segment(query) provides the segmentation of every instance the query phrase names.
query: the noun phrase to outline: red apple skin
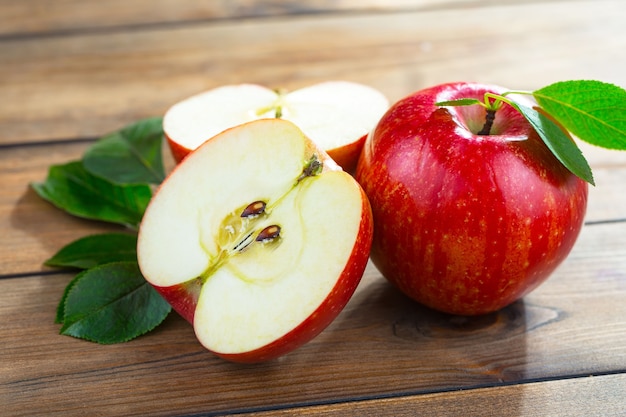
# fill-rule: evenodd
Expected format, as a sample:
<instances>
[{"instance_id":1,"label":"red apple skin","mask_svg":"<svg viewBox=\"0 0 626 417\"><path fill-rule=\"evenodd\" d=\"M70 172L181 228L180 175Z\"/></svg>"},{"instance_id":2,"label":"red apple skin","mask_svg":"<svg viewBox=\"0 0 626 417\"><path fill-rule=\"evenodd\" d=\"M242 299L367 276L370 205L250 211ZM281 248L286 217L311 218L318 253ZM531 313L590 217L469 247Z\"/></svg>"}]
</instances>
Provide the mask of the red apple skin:
<instances>
[{"instance_id":1,"label":"red apple skin","mask_svg":"<svg viewBox=\"0 0 626 417\"><path fill-rule=\"evenodd\" d=\"M154 285L153 286L158 293L170 304L173 309L187 321L193 324L196 306L198 302L201 286L200 281L192 281L187 283L169 287L162 287Z\"/></svg>"},{"instance_id":2,"label":"red apple skin","mask_svg":"<svg viewBox=\"0 0 626 417\"><path fill-rule=\"evenodd\" d=\"M355 172L357 164L365 142L367 135L364 135L356 141L338 148L327 150L327 152L332 159L345 171L352 174Z\"/></svg>"},{"instance_id":3,"label":"red apple skin","mask_svg":"<svg viewBox=\"0 0 626 417\"><path fill-rule=\"evenodd\" d=\"M570 173L551 153L523 116L506 104L498 111L492 135L482 136L471 133L465 124L474 122L473 131L480 130L485 120L485 110L480 106L440 108L434 105L438 101L472 97L482 100L485 92L502 93L501 87L468 83L449 83L419 91L393 104L366 141L355 174L370 199L375 225L371 256L373 263L386 278L411 298L436 310L459 315L478 315L496 311L523 297L542 283L569 254L581 230L586 210L588 191L587 183Z\"/></svg>"},{"instance_id":4,"label":"red apple skin","mask_svg":"<svg viewBox=\"0 0 626 417\"><path fill-rule=\"evenodd\" d=\"M173 140L166 134L165 137L166 141L174 159L177 164L181 162L192 150L188 148L183 146L177 142Z\"/></svg>"}]
</instances>

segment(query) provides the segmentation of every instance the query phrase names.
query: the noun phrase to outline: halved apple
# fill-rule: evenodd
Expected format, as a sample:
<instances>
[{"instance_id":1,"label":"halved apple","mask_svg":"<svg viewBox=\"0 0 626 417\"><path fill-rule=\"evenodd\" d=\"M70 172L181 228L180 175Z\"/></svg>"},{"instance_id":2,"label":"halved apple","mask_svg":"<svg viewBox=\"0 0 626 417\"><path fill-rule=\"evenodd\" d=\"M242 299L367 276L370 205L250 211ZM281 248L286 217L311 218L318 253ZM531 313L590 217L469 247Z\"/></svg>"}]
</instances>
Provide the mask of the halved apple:
<instances>
[{"instance_id":1,"label":"halved apple","mask_svg":"<svg viewBox=\"0 0 626 417\"><path fill-rule=\"evenodd\" d=\"M290 92L273 90L260 85L250 84L230 85L216 88L188 98L172 106L165 114L163 124L165 135L175 160L179 162L190 152L207 140L226 129L250 121L263 118L280 118L294 122L305 134L324 150L347 172L352 172L356 166L365 138L388 108L389 103L385 96L374 88L358 83L343 81L328 81Z\"/></svg>"},{"instance_id":2,"label":"halved apple","mask_svg":"<svg viewBox=\"0 0 626 417\"><path fill-rule=\"evenodd\" d=\"M358 183L308 138L293 123L279 119L264 119L243 124L225 131L205 143L176 166L153 197L141 223L138 244L138 260L143 275L183 317L192 323L198 340L209 350L226 359L239 362L255 362L276 358L302 345L320 333L343 309L358 285L367 263L372 239L372 216L368 200Z\"/></svg>"}]
</instances>

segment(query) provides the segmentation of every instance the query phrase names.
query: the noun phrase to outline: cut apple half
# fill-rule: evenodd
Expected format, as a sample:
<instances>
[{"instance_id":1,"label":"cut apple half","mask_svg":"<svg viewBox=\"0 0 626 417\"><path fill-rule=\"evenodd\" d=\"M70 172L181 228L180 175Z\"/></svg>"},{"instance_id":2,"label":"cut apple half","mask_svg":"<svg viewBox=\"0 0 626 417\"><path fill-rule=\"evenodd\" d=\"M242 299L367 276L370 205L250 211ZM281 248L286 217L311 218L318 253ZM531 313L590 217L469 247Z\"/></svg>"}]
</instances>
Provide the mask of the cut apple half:
<instances>
[{"instance_id":1,"label":"cut apple half","mask_svg":"<svg viewBox=\"0 0 626 417\"><path fill-rule=\"evenodd\" d=\"M368 261L373 226L369 203L359 184L308 138L293 123L279 119L262 119L228 129L202 145L171 172L153 197L141 223L138 244L138 260L143 275L183 317L192 323L198 340L209 350L226 359L239 362L258 362L278 357L306 343L328 326L344 307L357 287Z\"/></svg>"},{"instance_id":2,"label":"cut apple half","mask_svg":"<svg viewBox=\"0 0 626 417\"><path fill-rule=\"evenodd\" d=\"M190 97L172 106L164 116L163 127L169 145L175 160L179 162L190 152L215 135L231 127L257 119L268 118L279 118L291 121L295 124L311 139L324 150L347 172L353 172L366 137L389 107L389 103L386 97L376 89L362 84L345 81L328 81L289 92L277 90L254 84L246 84L222 86Z\"/></svg>"}]
</instances>

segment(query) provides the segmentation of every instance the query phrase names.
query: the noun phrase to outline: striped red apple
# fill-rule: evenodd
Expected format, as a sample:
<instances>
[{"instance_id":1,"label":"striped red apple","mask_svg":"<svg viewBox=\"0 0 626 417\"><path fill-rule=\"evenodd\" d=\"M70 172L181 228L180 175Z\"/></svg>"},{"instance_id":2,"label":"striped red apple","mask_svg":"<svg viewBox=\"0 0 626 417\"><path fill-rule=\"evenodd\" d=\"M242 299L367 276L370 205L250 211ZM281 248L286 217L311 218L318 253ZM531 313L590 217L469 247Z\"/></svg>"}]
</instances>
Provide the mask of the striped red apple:
<instances>
[{"instance_id":1,"label":"striped red apple","mask_svg":"<svg viewBox=\"0 0 626 417\"><path fill-rule=\"evenodd\" d=\"M356 172L356 178L363 186L371 202L375 227L371 257L374 263L386 278L412 298L430 307L453 314L474 315L493 312L523 297L543 282L567 256L579 235L585 215L588 191L587 184L564 167L547 147L527 120L509 104L503 104L492 121L483 106L443 107L436 104L457 99L476 99L482 101L486 92L500 94L505 90L498 86L459 82L435 86L413 93L390 107L366 142Z\"/></svg>"}]
</instances>

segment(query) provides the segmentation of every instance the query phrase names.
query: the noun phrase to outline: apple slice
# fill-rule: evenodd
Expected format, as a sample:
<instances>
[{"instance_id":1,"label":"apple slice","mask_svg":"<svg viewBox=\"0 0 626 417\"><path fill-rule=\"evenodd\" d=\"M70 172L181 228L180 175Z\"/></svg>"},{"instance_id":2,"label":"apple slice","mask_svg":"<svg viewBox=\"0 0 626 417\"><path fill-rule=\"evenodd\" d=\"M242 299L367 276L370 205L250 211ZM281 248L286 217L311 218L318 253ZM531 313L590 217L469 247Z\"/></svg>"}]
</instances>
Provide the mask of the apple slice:
<instances>
[{"instance_id":1,"label":"apple slice","mask_svg":"<svg viewBox=\"0 0 626 417\"><path fill-rule=\"evenodd\" d=\"M164 116L163 127L169 145L175 160L179 162L190 152L207 140L226 129L250 121L263 118L282 118L293 122L311 139L324 150L347 172L352 172L356 166L365 138L388 108L389 103L385 96L371 87L356 83L344 81L328 81L290 92L272 90L263 86L252 84L230 85L216 88L188 98L172 106Z\"/></svg>"},{"instance_id":2,"label":"apple slice","mask_svg":"<svg viewBox=\"0 0 626 417\"><path fill-rule=\"evenodd\" d=\"M141 224L138 243L138 260L143 275L183 317L192 323L198 339L207 349L228 360L239 362L258 362L278 357L302 345L320 333L341 311L357 287L368 261L373 227L369 202L358 183L310 140L293 123L279 119L264 119L243 124L226 130L201 146L176 167L160 187L147 209Z\"/></svg>"}]
</instances>

